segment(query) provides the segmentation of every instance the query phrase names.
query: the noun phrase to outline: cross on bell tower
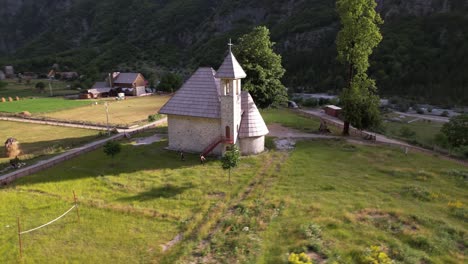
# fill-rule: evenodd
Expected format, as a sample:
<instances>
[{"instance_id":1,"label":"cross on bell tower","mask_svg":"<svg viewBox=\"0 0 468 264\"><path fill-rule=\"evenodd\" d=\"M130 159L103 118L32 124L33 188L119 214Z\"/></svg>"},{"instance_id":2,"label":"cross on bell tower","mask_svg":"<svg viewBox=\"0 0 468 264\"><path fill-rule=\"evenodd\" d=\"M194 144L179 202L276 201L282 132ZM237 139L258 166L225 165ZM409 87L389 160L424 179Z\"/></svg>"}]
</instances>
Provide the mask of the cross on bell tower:
<instances>
[{"instance_id":1,"label":"cross on bell tower","mask_svg":"<svg viewBox=\"0 0 468 264\"><path fill-rule=\"evenodd\" d=\"M228 47L229 49L230 54L232 51L232 47L233 45L231 39L229 39Z\"/></svg>"}]
</instances>

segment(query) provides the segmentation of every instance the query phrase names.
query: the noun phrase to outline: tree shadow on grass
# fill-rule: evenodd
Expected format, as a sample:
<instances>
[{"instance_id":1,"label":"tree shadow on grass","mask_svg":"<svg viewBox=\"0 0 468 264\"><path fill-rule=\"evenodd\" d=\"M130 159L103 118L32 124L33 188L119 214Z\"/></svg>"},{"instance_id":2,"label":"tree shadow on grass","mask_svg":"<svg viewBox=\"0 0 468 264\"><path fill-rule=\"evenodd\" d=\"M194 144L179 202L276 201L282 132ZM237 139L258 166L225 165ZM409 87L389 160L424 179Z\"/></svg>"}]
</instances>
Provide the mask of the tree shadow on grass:
<instances>
[{"instance_id":1,"label":"tree shadow on grass","mask_svg":"<svg viewBox=\"0 0 468 264\"><path fill-rule=\"evenodd\" d=\"M199 155L186 153L184 162L181 160L178 152L166 150L167 141L157 142L150 145L138 146L133 146L124 141L121 152L112 159L105 155L102 148L92 151L88 153L64 162L54 167L17 180L8 186L12 187L24 185L59 182L104 176L114 176L124 174L131 174L143 171L166 170L174 170L198 167L203 168L200 164ZM208 160L212 161L217 158L209 156Z\"/></svg>"},{"instance_id":2,"label":"tree shadow on grass","mask_svg":"<svg viewBox=\"0 0 468 264\"><path fill-rule=\"evenodd\" d=\"M71 137L60 139L42 141L21 143L19 144L21 152L19 159L29 165L34 164L35 161L50 158L56 155L61 154L66 151L74 148L79 147L94 141L97 140L103 139L103 137L100 137L96 131L96 134L87 136L79 137ZM5 149L0 147L0 168L4 168L9 166L9 158L7 158Z\"/></svg>"},{"instance_id":3,"label":"tree shadow on grass","mask_svg":"<svg viewBox=\"0 0 468 264\"><path fill-rule=\"evenodd\" d=\"M181 194L187 190L193 188L193 184L189 184L185 186L175 186L170 184L166 184L168 185L158 187L154 187L148 191L142 192L134 196L117 199L117 201L127 202L138 201L146 201L158 198L166 198L166 199L174 197Z\"/></svg>"}]
</instances>

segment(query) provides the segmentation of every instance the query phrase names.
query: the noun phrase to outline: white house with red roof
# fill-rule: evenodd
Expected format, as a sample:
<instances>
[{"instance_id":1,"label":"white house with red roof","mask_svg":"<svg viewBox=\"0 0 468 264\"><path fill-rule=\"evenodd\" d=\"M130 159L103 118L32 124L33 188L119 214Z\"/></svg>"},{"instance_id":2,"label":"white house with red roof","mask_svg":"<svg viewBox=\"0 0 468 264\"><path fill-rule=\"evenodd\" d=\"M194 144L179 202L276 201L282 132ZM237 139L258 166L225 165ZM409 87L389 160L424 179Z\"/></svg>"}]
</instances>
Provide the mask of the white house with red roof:
<instances>
[{"instance_id":1,"label":"white house with red roof","mask_svg":"<svg viewBox=\"0 0 468 264\"><path fill-rule=\"evenodd\" d=\"M245 78L246 74L230 50L220 68L216 71L208 67L199 68L183 85L167 103L161 108L159 113L168 115L168 125L169 149L206 155L211 153L222 155L230 144L237 144L243 155L257 154L264 151L264 137L269 131L252 98L247 91L241 91L241 79Z\"/></svg>"}]
</instances>

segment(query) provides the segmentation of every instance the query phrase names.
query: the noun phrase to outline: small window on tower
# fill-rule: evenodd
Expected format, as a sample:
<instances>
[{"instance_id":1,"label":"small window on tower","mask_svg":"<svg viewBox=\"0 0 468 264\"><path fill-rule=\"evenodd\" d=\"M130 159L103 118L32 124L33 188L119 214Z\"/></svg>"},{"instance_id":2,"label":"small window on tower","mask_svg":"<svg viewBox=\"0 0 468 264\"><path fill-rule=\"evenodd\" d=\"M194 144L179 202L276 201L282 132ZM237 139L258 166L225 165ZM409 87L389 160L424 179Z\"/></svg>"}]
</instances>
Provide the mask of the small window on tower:
<instances>
[{"instance_id":1,"label":"small window on tower","mask_svg":"<svg viewBox=\"0 0 468 264\"><path fill-rule=\"evenodd\" d=\"M225 85L226 95L229 95L231 92L231 86L229 80L227 80L226 82L225 80Z\"/></svg>"}]
</instances>

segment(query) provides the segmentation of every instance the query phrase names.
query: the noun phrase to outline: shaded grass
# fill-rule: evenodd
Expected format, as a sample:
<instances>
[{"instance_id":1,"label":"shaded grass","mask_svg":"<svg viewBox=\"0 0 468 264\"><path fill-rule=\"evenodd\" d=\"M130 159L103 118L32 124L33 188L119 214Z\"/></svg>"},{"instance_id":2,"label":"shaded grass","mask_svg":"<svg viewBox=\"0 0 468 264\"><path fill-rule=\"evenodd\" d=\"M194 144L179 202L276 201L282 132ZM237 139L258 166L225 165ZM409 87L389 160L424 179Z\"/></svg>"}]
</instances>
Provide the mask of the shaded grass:
<instances>
[{"instance_id":1,"label":"shaded grass","mask_svg":"<svg viewBox=\"0 0 468 264\"><path fill-rule=\"evenodd\" d=\"M8 83L8 85L2 89L0 89L0 97L15 97L17 96L22 98L25 97L50 97L50 90L48 85L49 81L45 79L33 79L28 85L24 80L22 83L18 83L17 80L2 80ZM66 87L72 84L71 82L65 82L56 80L52 82L52 91L54 96L77 94L80 92L77 90L72 90ZM43 82L46 86L43 93L38 92L35 86L38 82Z\"/></svg>"},{"instance_id":2,"label":"shaded grass","mask_svg":"<svg viewBox=\"0 0 468 264\"><path fill-rule=\"evenodd\" d=\"M383 122L384 130L384 134L390 137L414 143L427 147L432 148L436 142L434 140L437 133L439 133L444 123L424 120L419 120L411 123L387 122ZM410 130L415 133L413 136L409 135L405 135L400 132L405 128ZM405 121L414 120L415 118L404 119Z\"/></svg>"},{"instance_id":3,"label":"shaded grass","mask_svg":"<svg viewBox=\"0 0 468 264\"><path fill-rule=\"evenodd\" d=\"M101 100L98 105L90 104L86 106L78 108L50 113L45 114L44 116L63 120L84 121L102 124L106 124L106 112L104 102L107 101L109 105L108 107L109 111L109 123L116 125L129 125L147 123L147 119L149 115L156 114L163 105L169 100L170 96L164 96L149 96L129 99L120 101L110 100Z\"/></svg>"},{"instance_id":4,"label":"shaded grass","mask_svg":"<svg viewBox=\"0 0 468 264\"><path fill-rule=\"evenodd\" d=\"M199 164L199 156L186 154L186 161L180 161L177 153L164 150L168 143L164 141L150 145L135 147L125 143L121 152L111 164L111 160L100 149L72 160L65 162L54 168L18 180L13 185L1 190L1 202L12 205L1 210L0 226L14 226L18 213L23 217L25 226L32 227L39 225L62 213L72 202L72 191L75 190L78 196L83 223L75 224L73 215L67 215L64 220L49 228L32 234L32 238L25 238L27 244L25 255L29 262L39 262L44 259L44 250L51 253L49 263L61 263L70 261L89 262L113 261L129 263L155 262L161 255L161 245L167 243L179 233L189 232L198 226L206 213L219 203L226 203L244 189L261 164L262 157L251 157L243 158L239 168L233 171L233 185L227 185L227 175L221 168L220 161L211 159L203 166ZM17 253L15 234L15 229L4 229L8 232L0 232L0 251L7 262L15 261Z\"/></svg>"},{"instance_id":5,"label":"shaded grass","mask_svg":"<svg viewBox=\"0 0 468 264\"><path fill-rule=\"evenodd\" d=\"M316 117L312 117L303 115L296 110L285 108L270 108L261 110L261 114L266 124L274 124L274 123L301 131L305 132L312 133L318 132L320 125L320 119ZM334 126L329 125L328 128L332 134L337 135L341 135L341 131Z\"/></svg>"},{"instance_id":6,"label":"shaded grass","mask_svg":"<svg viewBox=\"0 0 468 264\"><path fill-rule=\"evenodd\" d=\"M397 149L347 144L342 141L305 141L297 143L297 148L289 154L273 151L254 157L243 158L238 169L233 171L234 185L227 185L226 173L221 170L219 161L211 159L205 166L200 165L196 155L186 155L186 162L179 161L177 153L164 150L166 142L136 147L125 144L112 167L110 159L98 150L64 163L53 169L21 179L8 188L1 190L0 203L9 205L0 211L0 227L14 225L18 211L25 220L25 225L35 227L68 208L72 202L72 190L77 191L85 224L75 225L73 214L49 229L33 234L38 244L29 244L26 252L29 263L43 260L42 251L53 252L51 262L82 261L94 261L181 263L209 256L216 263L231 263L235 260L251 263L285 263L289 252L309 252L317 262L359 263L368 248L377 244L393 259L403 263L463 263L466 259L466 206L468 199L466 188L468 169L452 162L417 153L406 155ZM0 253L5 252L7 262L15 259L15 233L8 226L6 233L0 233ZM168 252L162 254L160 245L166 243L180 233L184 234L184 240ZM206 247L198 248L202 239L207 239L208 233L210 239Z\"/></svg>"},{"instance_id":7,"label":"shaded grass","mask_svg":"<svg viewBox=\"0 0 468 264\"><path fill-rule=\"evenodd\" d=\"M15 113L21 113L19 112L27 111L33 114L41 113L45 113L57 111L67 109L71 109L82 106L87 105L91 105L91 102L87 100L71 100L60 98L27 98L19 101L8 102L0 103L0 112Z\"/></svg>"},{"instance_id":8,"label":"shaded grass","mask_svg":"<svg viewBox=\"0 0 468 264\"><path fill-rule=\"evenodd\" d=\"M292 128L306 132L314 132L318 131L320 124L320 120L315 118L308 118L300 115L293 110L285 108L270 108L261 110L261 114L267 124L277 123L283 125L283 126Z\"/></svg>"},{"instance_id":9,"label":"shaded grass","mask_svg":"<svg viewBox=\"0 0 468 264\"><path fill-rule=\"evenodd\" d=\"M41 156L47 157L47 156L63 152L71 148L88 143L98 138L98 132L94 130L90 130L74 128L62 127L25 123L0 121L0 139L3 143L10 137L14 137L19 141L22 152L20 156L23 161L32 159ZM9 159L5 155L5 150L2 146L0 149L0 165L8 163Z\"/></svg>"},{"instance_id":10,"label":"shaded grass","mask_svg":"<svg viewBox=\"0 0 468 264\"><path fill-rule=\"evenodd\" d=\"M263 249L259 263L284 263L289 252L311 252L331 262L336 261L340 263L359 263L366 249L373 245L383 246L391 258L406 263L416 263L420 261L442 263L462 263L466 255L466 219L454 217L447 203L456 199L466 206L468 199L466 192L466 185L455 179L447 176L450 170L468 170L451 162L420 154L405 155L393 149L357 146L351 154L347 143L331 141L328 142L300 142L279 174L280 178L271 191L266 193L268 201L284 200L286 204L284 210L272 223L262 237ZM309 239L302 228L309 224L314 224L322 229L319 242ZM416 186L408 189L408 185Z\"/></svg>"}]
</instances>

